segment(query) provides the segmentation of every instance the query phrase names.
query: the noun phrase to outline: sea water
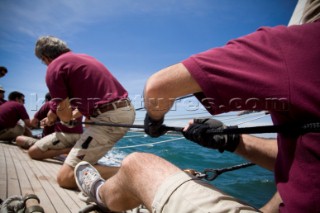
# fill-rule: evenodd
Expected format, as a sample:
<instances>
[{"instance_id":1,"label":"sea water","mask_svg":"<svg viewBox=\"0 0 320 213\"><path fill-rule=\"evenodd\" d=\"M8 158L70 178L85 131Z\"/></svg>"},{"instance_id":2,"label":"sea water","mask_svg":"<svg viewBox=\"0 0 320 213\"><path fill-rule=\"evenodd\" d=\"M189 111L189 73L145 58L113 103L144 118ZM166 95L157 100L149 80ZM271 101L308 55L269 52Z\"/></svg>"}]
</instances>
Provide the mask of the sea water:
<instances>
[{"instance_id":1,"label":"sea water","mask_svg":"<svg viewBox=\"0 0 320 213\"><path fill-rule=\"evenodd\" d=\"M106 165L111 165L118 166L124 157L133 152L143 152L152 153L165 159L183 169L193 169L202 173L205 169L218 169L246 163L247 161L233 153L228 152L220 153L216 150L205 148L185 139L182 135L165 135L158 138L152 138L146 135L142 132L128 132L126 136L117 143L114 148L107 153L99 162ZM211 184L227 193L244 201L258 208L262 206L272 197L276 190L274 182L273 173L258 166L249 167L223 173L214 180L208 182Z\"/></svg>"}]
</instances>

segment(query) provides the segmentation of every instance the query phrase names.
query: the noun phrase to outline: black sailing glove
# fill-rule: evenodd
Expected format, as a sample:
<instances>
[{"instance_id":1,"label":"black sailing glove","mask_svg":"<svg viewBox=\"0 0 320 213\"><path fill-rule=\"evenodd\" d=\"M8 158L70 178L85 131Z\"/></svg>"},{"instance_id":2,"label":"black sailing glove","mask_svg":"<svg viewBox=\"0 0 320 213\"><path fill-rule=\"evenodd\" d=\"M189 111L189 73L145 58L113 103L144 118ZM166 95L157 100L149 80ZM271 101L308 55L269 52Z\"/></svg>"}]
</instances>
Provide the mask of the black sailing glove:
<instances>
[{"instance_id":1,"label":"black sailing glove","mask_svg":"<svg viewBox=\"0 0 320 213\"><path fill-rule=\"evenodd\" d=\"M145 133L152 137L158 137L166 133L165 125L163 125L164 118L163 120L163 118L160 120L153 120L147 113L144 122L144 127Z\"/></svg>"},{"instance_id":2,"label":"black sailing glove","mask_svg":"<svg viewBox=\"0 0 320 213\"><path fill-rule=\"evenodd\" d=\"M222 153L226 150L233 153L236 149L240 141L240 134L214 134L209 130L217 131L221 131L228 128L237 128L237 126L231 126L227 127L220 121L213 119L194 119L194 123L185 131L184 130L183 134L187 139L195 142L200 145L208 148L217 149Z\"/></svg>"}]
</instances>

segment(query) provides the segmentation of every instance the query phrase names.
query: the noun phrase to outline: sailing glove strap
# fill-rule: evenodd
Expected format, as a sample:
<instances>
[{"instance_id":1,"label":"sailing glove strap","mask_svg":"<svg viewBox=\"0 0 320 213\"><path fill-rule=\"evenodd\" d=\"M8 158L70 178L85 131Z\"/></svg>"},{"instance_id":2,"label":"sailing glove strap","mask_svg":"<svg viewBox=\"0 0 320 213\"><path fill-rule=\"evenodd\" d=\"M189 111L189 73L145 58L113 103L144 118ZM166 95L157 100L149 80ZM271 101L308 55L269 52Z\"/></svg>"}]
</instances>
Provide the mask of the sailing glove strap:
<instances>
[{"instance_id":1,"label":"sailing glove strap","mask_svg":"<svg viewBox=\"0 0 320 213\"><path fill-rule=\"evenodd\" d=\"M147 112L144 122L144 127L145 133L149 135L150 136L155 138L160 136L166 133L168 131L165 129L165 125L163 125L164 119L165 118L163 118L159 120L155 120L150 117Z\"/></svg>"},{"instance_id":2,"label":"sailing glove strap","mask_svg":"<svg viewBox=\"0 0 320 213\"><path fill-rule=\"evenodd\" d=\"M213 119L194 119L194 123L190 125L188 129L182 133L187 139L197 143L202 146L213 149L218 149L221 153L226 150L233 153L236 149L240 141L240 134L215 134L212 132L221 131L230 128L237 128L237 126L226 126L220 121Z\"/></svg>"}]
</instances>

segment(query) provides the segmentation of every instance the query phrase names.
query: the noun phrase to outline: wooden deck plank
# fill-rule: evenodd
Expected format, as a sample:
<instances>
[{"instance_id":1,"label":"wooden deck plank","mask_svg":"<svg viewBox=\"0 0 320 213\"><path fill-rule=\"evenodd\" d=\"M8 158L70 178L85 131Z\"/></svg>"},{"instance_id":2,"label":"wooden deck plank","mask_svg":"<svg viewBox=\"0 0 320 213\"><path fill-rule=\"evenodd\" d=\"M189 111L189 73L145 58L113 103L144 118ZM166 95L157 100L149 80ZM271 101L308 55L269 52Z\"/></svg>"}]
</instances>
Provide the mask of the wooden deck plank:
<instances>
[{"instance_id":1,"label":"wooden deck plank","mask_svg":"<svg viewBox=\"0 0 320 213\"><path fill-rule=\"evenodd\" d=\"M58 194L56 190L61 191L67 190L60 187L59 187L56 181L56 177L58 169L61 167L61 163L53 160L48 160L40 161L32 160L33 164L32 168L34 173L37 174L37 179L38 177L39 181L43 188L45 188L47 196L56 212L72 212L73 209L70 210L68 205L63 201L68 198L66 196ZM50 165L58 163L58 167L53 171L55 172L50 172Z\"/></svg>"},{"instance_id":2,"label":"wooden deck plank","mask_svg":"<svg viewBox=\"0 0 320 213\"><path fill-rule=\"evenodd\" d=\"M17 174L21 189L21 194L23 195L28 194L32 194L33 192L32 187L25 171L23 165L22 165L20 160L16 155L16 153L14 149L10 149L11 157L12 155L13 162L15 166Z\"/></svg>"},{"instance_id":3,"label":"wooden deck plank","mask_svg":"<svg viewBox=\"0 0 320 213\"><path fill-rule=\"evenodd\" d=\"M0 198L5 199L12 195L18 195L23 196L32 193L37 195L40 199L40 204L44 209L46 213L62 212L63 213L72 212L77 212L86 205L86 204L79 199L77 195L78 191L64 189L59 186L56 181L56 177L57 173L60 168L62 163L58 161L49 159L44 161L38 161L30 159L25 150L23 150L16 146L0 142L0 169L1 173L0 178Z\"/></svg>"},{"instance_id":4,"label":"wooden deck plank","mask_svg":"<svg viewBox=\"0 0 320 213\"><path fill-rule=\"evenodd\" d=\"M59 187L56 178L58 172L63 162L51 159L40 161L33 160L28 156L27 152L14 145L7 144L0 141L0 169L1 173L0 178L0 198L5 199L12 195L16 195L23 196L30 193L35 194L39 197L41 206L43 207L46 213L69 213L67 212L76 213L87 205L78 198L79 191L75 190L69 190ZM141 209L140 210L135 209L123 212L124 213L143 212L148 213L148 211ZM13 188L10 184L14 184Z\"/></svg>"},{"instance_id":5,"label":"wooden deck plank","mask_svg":"<svg viewBox=\"0 0 320 213\"><path fill-rule=\"evenodd\" d=\"M26 154L21 151L18 147L12 146L12 149L17 153L15 157L20 160L21 165L24 169L24 170L32 188L32 193L37 195L39 197L41 206L43 207L46 212L56 212L50 200L47 195L46 190L46 189L42 187L38 178L37 173L36 175L32 169L34 163ZM19 195L23 196L26 194L21 194Z\"/></svg>"},{"instance_id":6,"label":"wooden deck plank","mask_svg":"<svg viewBox=\"0 0 320 213\"><path fill-rule=\"evenodd\" d=\"M82 202L78 202L80 201L78 197L78 191L63 189L60 187L55 187L56 192L60 195L59 196L64 198L63 201L69 208L72 211L70 212L75 212L84 207L85 205L86 204ZM53 163L46 165L47 172L52 176L56 176L59 168L58 165L59 164L51 164ZM40 165L44 170L43 166L45 165Z\"/></svg>"},{"instance_id":7,"label":"wooden deck plank","mask_svg":"<svg viewBox=\"0 0 320 213\"><path fill-rule=\"evenodd\" d=\"M4 153L4 149L3 146L0 146L0 169L1 173L0 178L0 198L3 199L7 197L7 170L6 161Z\"/></svg>"},{"instance_id":8,"label":"wooden deck plank","mask_svg":"<svg viewBox=\"0 0 320 213\"><path fill-rule=\"evenodd\" d=\"M18 179L16 170L15 166L13 162L13 159L10 153L10 146L6 146L8 147L5 147L5 152L4 152L6 160L7 166L7 170L8 192L8 197L21 194L21 192Z\"/></svg>"}]
</instances>

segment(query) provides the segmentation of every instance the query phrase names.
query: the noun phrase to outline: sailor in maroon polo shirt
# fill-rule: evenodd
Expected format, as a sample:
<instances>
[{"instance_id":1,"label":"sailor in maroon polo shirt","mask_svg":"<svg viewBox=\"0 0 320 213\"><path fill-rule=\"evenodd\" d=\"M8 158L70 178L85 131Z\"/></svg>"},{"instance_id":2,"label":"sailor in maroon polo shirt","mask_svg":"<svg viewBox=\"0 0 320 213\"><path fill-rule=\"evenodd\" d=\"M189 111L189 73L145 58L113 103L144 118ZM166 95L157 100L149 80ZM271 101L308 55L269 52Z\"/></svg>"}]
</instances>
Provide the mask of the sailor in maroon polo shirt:
<instances>
[{"instance_id":1,"label":"sailor in maroon polo shirt","mask_svg":"<svg viewBox=\"0 0 320 213\"><path fill-rule=\"evenodd\" d=\"M72 120L82 115L91 120L97 122L119 123L132 124L135 118L135 112L128 98L128 93L118 81L101 62L88 55L72 53L65 42L55 37L49 36L39 37L36 43L35 51L35 55L47 65L46 82L54 104L52 108L57 114L62 123L67 124ZM66 188L75 188L76 184L73 172L74 168L80 161L84 160L94 164L110 150L116 142L122 138L126 133L128 128L100 126L90 125L85 131L72 149L59 172L57 180L60 186ZM95 166L104 178L108 178L117 172L118 168L96 165Z\"/></svg>"},{"instance_id":2,"label":"sailor in maroon polo shirt","mask_svg":"<svg viewBox=\"0 0 320 213\"><path fill-rule=\"evenodd\" d=\"M30 137L26 136L18 136L16 139L16 144L21 147L25 149L27 149L31 146L37 141L41 138L46 136L54 132L55 132L55 125L46 125L44 126L43 127L41 137L35 136ZM51 100L51 97L49 93L47 93L45 97L45 102L40 108L34 115L30 122L33 127L36 128L40 128L40 121L41 121L47 117L48 113L50 110L50 105L49 101Z\"/></svg>"},{"instance_id":3,"label":"sailor in maroon polo shirt","mask_svg":"<svg viewBox=\"0 0 320 213\"><path fill-rule=\"evenodd\" d=\"M15 91L10 93L8 97L9 101L6 102L0 106L0 140L9 140L7 141L15 140L16 136L23 135L25 131L25 128L30 127L31 127L29 116L23 104L24 104L24 95L19 92ZM25 126L21 123L17 123L20 119L24 121Z\"/></svg>"},{"instance_id":4,"label":"sailor in maroon polo shirt","mask_svg":"<svg viewBox=\"0 0 320 213\"><path fill-rule=\"evenodd\" d=\"M51 97L49 93L46 96L46 101L36 114L35 114L33 119L31 120L31 124L36 127L40 122L43 127L42 139L33 137L23 136L18 136L16 139L16 144L23 148L28 149L29 156L33 159L41 160L46 158L50 158L58 156L62 154L68 154L83 132L83 128L82 125L77 125L72 128L67 127L63 125L57 121L57 116L51 111L50 113L50 103ZM77 117L77 121L82 122L82 116L78 118Z\"/></svg>"}]
</instances>

